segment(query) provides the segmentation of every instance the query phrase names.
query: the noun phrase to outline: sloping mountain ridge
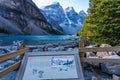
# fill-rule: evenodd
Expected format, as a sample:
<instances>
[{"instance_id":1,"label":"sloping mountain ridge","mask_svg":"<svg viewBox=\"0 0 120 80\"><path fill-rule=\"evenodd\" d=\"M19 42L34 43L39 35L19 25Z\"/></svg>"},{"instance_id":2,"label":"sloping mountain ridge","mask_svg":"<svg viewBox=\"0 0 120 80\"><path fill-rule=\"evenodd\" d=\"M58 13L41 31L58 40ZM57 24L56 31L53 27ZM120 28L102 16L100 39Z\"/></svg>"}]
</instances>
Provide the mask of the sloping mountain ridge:
<instances>
[{"instance_id":1,"label":"sloping mountain ridge","mask_svg":"<svg viewBox=\"0 0 120 80\"><path fill-rule=\"evenodd\" d=\"M51 26L47 21L43 15L40 11L38 7L34 4L32 0L0 0L0 33L2 33L12 35L25 35L23 34L30 35L45 35L60 34L64 34L60 32Z\"/></svg>"},{"instance_id":2,"label":"sloping mountain ridge","mask_svg":"<svg viewBox=\"0 0 120 80\"><path fill-rule=\"evenodd\" d=\"M47 6L43 7L40 9L46 18L49 23L54 27L63 32L67 34L76 34L82 27L84 20L84 18L88 15L83 11L78 12L80 13L75 12L74 8L73 7L69 7L64 10L60 4L58 3L60 2L56 2L52 4Z\"/></svg>"}]
</instances>

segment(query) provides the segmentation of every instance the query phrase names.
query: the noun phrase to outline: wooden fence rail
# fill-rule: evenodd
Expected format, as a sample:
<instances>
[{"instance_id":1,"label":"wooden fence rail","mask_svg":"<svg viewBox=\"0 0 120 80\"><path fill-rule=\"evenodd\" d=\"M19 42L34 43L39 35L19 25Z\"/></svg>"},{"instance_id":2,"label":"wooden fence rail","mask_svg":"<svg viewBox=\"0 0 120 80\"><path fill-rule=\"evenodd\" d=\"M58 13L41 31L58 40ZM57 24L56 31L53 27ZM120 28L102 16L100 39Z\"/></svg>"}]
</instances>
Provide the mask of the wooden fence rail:
<instances>
[{"instance_id":1,"label":"wooden fence rail","mask_svg":"<svg viewBox=\"0 0 120 80\"><path fill-rule=\"evenodd\" d=\"M79 48L79 52L107 52L116 51L114 52L118 51L116 52L120 51L120 46L115 46L117 47L103 47L105 48L101 47L91 48Z\"/></svg>"},{"instance_id":2,"label":"wooden fence rail","mask_svg":"<svg viewBox=\"0 0 120 80\"><path fill-rule=\"evenodd\" d=\"M0 62L2 62L9 59L19 55L22 56L26 51L27 53L29 49L27 48L23 48L19 50L18 51L6 54L0 55ZM12 71L18 68L21 62L21 60L8 67L0 71L0 78Z\"/></svg>"},{"instance_id":3,"label":"wooden fence rail","mask_svg":"<svg viewBox=\"0 0 120 80\"><path fill-rule=\"evenodd\" d=\"M0 55L0 62L2 62L9 59L18 55L22 55L23 54L27 51L29 50L26 48L22 49L21 49L16 52L14 52L6 54Z\"/></svg>"},{"instance_id":4,"label":"wooden fence rail","mask_svg":"<svg viewBox=\"0 0 120 80\"><path fill-rule=\"evenodd\" d=\"M110 59L105 58L107 59L103 58L85 58L81 61L87 62L91 62L100 63L111 63L120 64L120 59L116 59L108 58Z\"/></svg>"},{"instance_id":5,"label":"wooden fence rail","mask_svg":"<svg viewBox=\"0 0 120 80\"><path fill-rule=\"evenodd\" d=\"M10 66L0 71L0 78L11 72L16 69L19 68L21 61L19 61Z\"/></svg>"},{"instance_id":6,"label":"wooden fence rail","mask_svg":"<svg viewBox=\"0 0 120 80\"><path fill-rule=\"evenodd\" d=\"M107 59L109 58L84 58L84 53L87 52L110 52L111 51L120 52L120 46L116 46L118 47L112 47L98 48L79 48L79 55L80 53L82 67L84 67L84 62L90 62L105 63L116 63L120 64L120 59L115 59L111 58ZM26 51L27 53L29 49L24 47L19 50L18 51L6 54L0 55L0 62L2 62L18 55L19 55L23 56ZM21 62L21 60L19 61L7 68L5 68L5 69L0 71L0 77L2 77L12 71L18 68Z\"/></svg>"},{"instance_id":7,"label":"wooden fence rail","mask_svg":"<svg viewBox=\"0 0 120 80\"><path fill-rule=\"evenodd\" d=\"M115 63L120 64L120 59L119 58L115 59L117 58L84 58L85 51L86 52L112 52L110 51L120 52L120 46L115 46L117 47L109 47L99 48L101 47L97 48L80 48L79 46L79 52L81 60L82 68L84 68L84 62L89 62L102 63Z\"/></svg>"}]
</instances>

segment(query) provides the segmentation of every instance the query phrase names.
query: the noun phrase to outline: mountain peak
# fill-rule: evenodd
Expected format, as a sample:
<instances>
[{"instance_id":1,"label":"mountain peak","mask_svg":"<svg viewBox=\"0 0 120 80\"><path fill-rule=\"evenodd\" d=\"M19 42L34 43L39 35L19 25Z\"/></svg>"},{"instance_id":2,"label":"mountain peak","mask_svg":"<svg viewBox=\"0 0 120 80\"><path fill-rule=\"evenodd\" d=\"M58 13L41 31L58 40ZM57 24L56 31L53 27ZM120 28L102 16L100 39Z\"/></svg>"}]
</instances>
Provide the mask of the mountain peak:
<instances>
[{"instance_id":1,"label":"mountain peak","mask_svg":"<svg viewBox=\"0 0 120 80\"><path fill-rule=\"evenodd\" d=\"M86 11L82 10L78 13L86 13L84 12Z\"/></svg>"},{"instance_id":2,"label":"mountain peak","mask_svg":"<svg viewBox=\"0 0 120 80\"><path fill-rule=\"evenodd\" d=\"M46 6L42 6L41 9L54 8L62 7L59 2L53 2L53 3Z\"/></svg>"},{"instance_id":3,"label":"mountain peak","mask_svg":"<svg viewBox=\"0 0 120 80\"><path fill-rule=\"evenodd\" d=\"M75 12L75 11L73 7L68 7L64 10L67 12Z\"/></svg>"},{"instance_id":4,"label":"mountain peak","mask_svg":"<svg viewBox=\"0 0 120 80\"><path fill-rule=\"evenodd\" d=\"M84 12L86 11L81 10L79 13L79 15L87 16L88 15Z\"/></svg>"},{"instance_id":5,"label":"mountain peak","mask_svg":"<svg viewBox=\"0 0 120 80\"><path fill-rule=\"evenodd\" d=\"M60 3L55 1L56 2L54 2L51 4L47 6L61 6Z\"/></svg>"},{"instance_id":6,"label":"mountain peak","mask_svg":"<svg viewBox=\"0 0 120 80\"><path fill-rule=\"evenodd\" d=\"M55 1L56 2L54 2L50 5L60 5L60 3Z\"/></svg>"},{"instance_id":7,"label":"mountain peak","mask_svg":"<svg viewBox=\"0 0 120 80\"><path fill-rule=\"evenodd\" d=\"M82 27L82 25L84 21L84 15L83 18L81 14L79 17L79 14L75 11L73 7L68 7L65 9L63 9L61 5L57 2L55 2L52 4L47 6L43 9L42 10L45 15L48 22L55 28L61 31L66 34L76 34Z\"/></svg>"}]
</instances>

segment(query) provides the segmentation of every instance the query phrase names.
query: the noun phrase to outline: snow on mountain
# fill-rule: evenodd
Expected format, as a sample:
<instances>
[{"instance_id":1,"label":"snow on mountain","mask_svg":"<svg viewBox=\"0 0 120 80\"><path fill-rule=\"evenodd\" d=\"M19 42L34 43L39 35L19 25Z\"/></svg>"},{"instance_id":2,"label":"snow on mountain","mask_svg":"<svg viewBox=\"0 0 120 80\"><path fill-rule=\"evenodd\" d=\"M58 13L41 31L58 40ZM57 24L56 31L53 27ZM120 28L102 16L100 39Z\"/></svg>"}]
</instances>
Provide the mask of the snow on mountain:
<instances>
[{"instance_id":1,"label":"snow on mountain","mask_svg":"<svg viewBox=\"0 0 120 80\"><path fill-rule=\"evenodd\" d=\"M69 7L64 10L61 5L57 2L54 3L50 5L46 6L45 6L41 8L41 12L43 13L47 20L52 26L61 31L65 33L66 34L76 34L82 27L84 20L85 17L87 16L85 12L84 11L80 11L79 15L76 11L75 11L73 7Z\"/></svg>"},{"instance_id":2,"label":"snow on mountain","mask_svg":"<svg viewBox=\"0 0 120 80\"><path fill-rule=\"evenodd\" d=\"M50 5L46 6L43 8L42 7L42 12L46 18L49 23L54 27L61 31L63 31L63 29L58 25L64 22L66 22L67 19L66 19L63 8L62 7L57 1L56 3L54 3Z\"/></svg>"},{"instance_id":3,"label":"snow on mountain","mask_svg":"<svg viewBox=\"0 0 120 80\"><path fill-rule=\"evenodd\" d=\"M79 15L81 19L81 22L83 25L84 21L84 20L87 15L83 10L79 12Z\"/></svg>"},{"instance_id":4,"label":"snow on mountain","mask_svg":"<svg viewBox=\"0 0 120 80\"><path fill-rule=\"evenodd\" d=\"M67 19L70 25L72 23L70 19L68 17L65 11L64 10L65 16ZM68 9L68 11L69 11L69 10Z\"/></svg>"}]
</instances>

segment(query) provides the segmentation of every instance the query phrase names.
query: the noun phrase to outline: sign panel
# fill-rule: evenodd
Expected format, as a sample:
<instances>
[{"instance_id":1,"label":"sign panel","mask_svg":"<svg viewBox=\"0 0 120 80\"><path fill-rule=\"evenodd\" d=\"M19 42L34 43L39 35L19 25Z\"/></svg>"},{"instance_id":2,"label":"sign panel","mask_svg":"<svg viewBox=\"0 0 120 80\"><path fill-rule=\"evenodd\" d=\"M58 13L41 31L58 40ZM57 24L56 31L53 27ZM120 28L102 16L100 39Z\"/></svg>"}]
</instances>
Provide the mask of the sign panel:
<instances>
[{"instance_id":1,"label":"sign panel","mask_svg":"<svg viewBox=\"0 0 120 80\"><path fill-rule=\"evenodd\" d=\"M78 56L77 55L79 54L73 54L72 52L64 51L59 51L55 52L44 52L30 53L26 53L28 54L24 57L23 64L21 66L18 77L17 76L17 80L55 80L53 79L58 80L83 80L83 75L81 69L81 67Z\"/></svg>"}]
</instances>

